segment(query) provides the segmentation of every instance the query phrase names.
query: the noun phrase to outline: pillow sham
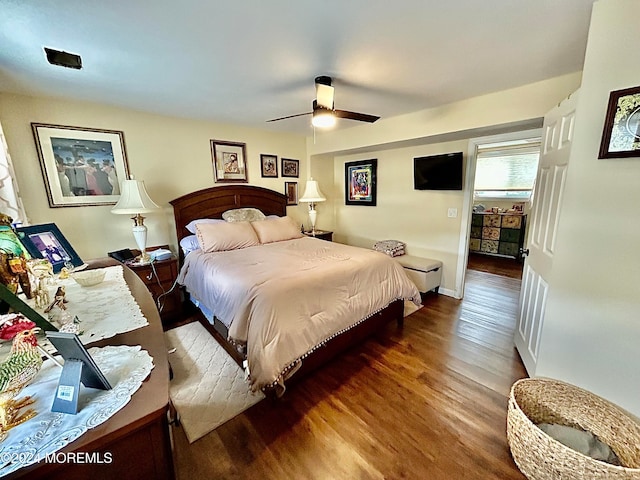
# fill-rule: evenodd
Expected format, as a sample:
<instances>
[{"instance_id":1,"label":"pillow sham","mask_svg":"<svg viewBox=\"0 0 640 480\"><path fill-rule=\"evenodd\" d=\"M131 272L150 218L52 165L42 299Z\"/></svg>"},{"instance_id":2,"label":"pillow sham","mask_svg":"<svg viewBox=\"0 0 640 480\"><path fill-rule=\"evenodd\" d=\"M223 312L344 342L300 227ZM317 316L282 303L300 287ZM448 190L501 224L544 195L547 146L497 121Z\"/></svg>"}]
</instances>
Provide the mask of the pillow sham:
<instances>
[{"instance_id":1,"label":"pillow sham","mask_svg":"<svg viewBox=\"0 0 640 480\"><path fill-rule=\"evenodd\" d=\"M265 216L259 209L253 208L239 208L225 211L222 215L223 219L228 222L245 222L243 221L251 222L255 221L264 220Z\"/></svg>"},{"instance_id":2,"label":"pillow sham","mask_svg":"<svg viewBox=\"0 0 640 480\"><path fill-rule=\"evenodd\" d=\"M261 244L250 222L234 222L230 223L224 222L219 224L201 223L196 225L196 235L201 249L205 252L212 252L225 251L244 248Z\"/></svg>"},{"instance_id":3,"label":"pillow sham","mask_svg":"<svg viewBox=\"0 0 640 480\"><path fill-rule=\"evenodd\" d=\"M192 251L200 249L200 246L196 235L188 235L180 240L179 244L185 256Z\"/></svg>"},{"instance_id":4,"label":"pillow sham","mask_svg":"<svg viewBox=\"0 0 640 480\"><path fill-rule=\"evenodd\" d=\"M291 217L286 216L273 219L269 219L261 221L252 222L251 225L254 229L261 244L264 244L287 240L298 238L300 238L304 235L300 232L300 228Z\"/></svg>"},{"instance_id":5,"label":"pillow sham","mask_svg":"<svg viewBox=\"0 0 640 480\"><path fill-rule=\"evenodd\" d=\"M197 219L193 220L186 225L185 228L194 235L196 233L195 226L200 223L212 223L210 224L219 223L225 223L225 220L221 219L203 218L201 219Z\"/></svg>"}]
</instances>

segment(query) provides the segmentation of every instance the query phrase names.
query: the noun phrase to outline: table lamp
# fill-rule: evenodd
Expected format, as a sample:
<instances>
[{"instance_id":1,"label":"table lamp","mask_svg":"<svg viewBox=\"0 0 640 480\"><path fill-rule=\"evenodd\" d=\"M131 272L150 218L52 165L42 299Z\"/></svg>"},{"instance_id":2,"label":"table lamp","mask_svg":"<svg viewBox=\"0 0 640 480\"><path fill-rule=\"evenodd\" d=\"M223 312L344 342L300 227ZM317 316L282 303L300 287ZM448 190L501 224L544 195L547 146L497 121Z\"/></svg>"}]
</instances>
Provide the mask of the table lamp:
<instances>
[{"instance_id":1,"label":"table lamp","mask_svg":"<svg viewBox=\"0 0 640 480\"><path fill-rule=\"evenodd\" d=\"M315 226L316 222L317 214L315 207L315 203L327 201L326 199L319 189L317 181L312 179L307 180L304 195L298 200L301 202L309 203L309 218L311 222L312 228L311 232L315 234Z\"/></svg>"},{"instance_id":2,"label":"table lamp","mask_svg":"<svg viewBox=\"0 0 640 480\"><path fill-rule=\"evenodd\" d=\"M149 197L143 181L131 179L122 181L120 198L116 205L111 209L111 213L118 214L133 214L132 220L134 220L133 233L137 246L141 253L137 261L141 264L145 264L150 263L150 257L146 252L147 227L143 223L144 218L141 214L155 211L161 208Z\"/></svg>"}]
</instances>

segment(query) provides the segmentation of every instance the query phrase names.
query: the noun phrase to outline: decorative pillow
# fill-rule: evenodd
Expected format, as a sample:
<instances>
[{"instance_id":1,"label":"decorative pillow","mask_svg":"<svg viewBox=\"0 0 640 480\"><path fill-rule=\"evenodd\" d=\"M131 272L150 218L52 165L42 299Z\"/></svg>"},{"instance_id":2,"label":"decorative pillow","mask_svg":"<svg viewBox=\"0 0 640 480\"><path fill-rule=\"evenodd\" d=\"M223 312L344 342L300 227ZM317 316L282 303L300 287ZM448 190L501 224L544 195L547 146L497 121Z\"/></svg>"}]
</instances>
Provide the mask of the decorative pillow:
<instances>
[{"instance_id":1,"label":"decorative pillow","mask_svg":"<svg viewBox=\"0 0 640 480\"><path fill-rule=\"evenodd\" d=\"M196 235L188 235L180 240L179 244L185 256L192 251L200 249L200 246Z\"/></svg>"},{"instance_id":2,"label":"decorative pillow","mask_svg":"<svg viewBox=\"0 0 640 480\"><path fill-rule=\"evenodd\" d=\"M205 252L211 252L224 251L244 248L252 246L259 245L259 241L255 231L250 222L239 222L229 223L225 222L216 224L206 223L201 223L196 225L196 235L201 249Z\"/></svg>"},{"instance_id":3,"label":"decorative pillow","mask_svg":"<svg viewBox=\"0 0 640 480\"><path fill-rule=\"evenodd\" d=\"M275 219L269 219L261 221L253 222L251 224L255 231L260 242L263 244L299 238L304 235L300 232L300 228L291 217L286 216Z\"/></svg>"},{"instance_id":4,"label":"decorative pillow","mask_svg":"<svg viewBox=\"0 0 640 480\"><path fill-rule=\"evenodd\" d=\"M238 209L234 209L225 211L222 215L223 219L228 222L250 222L257 221L265 219L265 215L259 210L255 208L242 208Z\"/></svg>"},{"instance_id":5,"label":"decorative pillow","mask_svg":"<svg viewBox=\"0 0 640 480\"><path fill-rule=\"evenodd\" d=\"M225 220L221 219L203 218L202 219L198 219L194 220L187 224L185 228L190 232L194 234L196 233L195 226L200 223L209 223L213 224L216 223L225 223Z\"/></svg>"}]
</instances>

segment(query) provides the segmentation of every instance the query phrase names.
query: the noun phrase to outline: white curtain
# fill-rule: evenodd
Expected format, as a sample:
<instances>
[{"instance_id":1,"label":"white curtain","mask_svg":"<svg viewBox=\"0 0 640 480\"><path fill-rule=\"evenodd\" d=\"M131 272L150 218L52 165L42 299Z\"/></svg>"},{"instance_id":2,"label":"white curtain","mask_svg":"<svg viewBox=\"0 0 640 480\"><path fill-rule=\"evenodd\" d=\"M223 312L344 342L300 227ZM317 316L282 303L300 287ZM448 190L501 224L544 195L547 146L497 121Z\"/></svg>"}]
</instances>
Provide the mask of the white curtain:
<instances>
[{"instance_id":1,"label":"white curtain","mask_svg":"<svg viewBox=\"0 0 640 480\"><path fill-rule=\"evenodd\" d=\"M12 217L14 225L28 224L28 220L20 197L13 167L9 153L7 143L0 123L0 212Z\"/></svg>"}]
</instances>

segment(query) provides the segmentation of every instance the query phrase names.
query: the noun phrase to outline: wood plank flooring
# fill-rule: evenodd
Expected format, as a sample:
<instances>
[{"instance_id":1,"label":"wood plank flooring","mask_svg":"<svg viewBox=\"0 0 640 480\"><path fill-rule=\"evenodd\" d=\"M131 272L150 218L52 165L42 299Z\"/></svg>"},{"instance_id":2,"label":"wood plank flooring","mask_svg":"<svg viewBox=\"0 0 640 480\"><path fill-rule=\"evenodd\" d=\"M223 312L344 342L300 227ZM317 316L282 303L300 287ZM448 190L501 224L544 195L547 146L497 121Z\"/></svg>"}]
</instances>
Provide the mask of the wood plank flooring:
<instances>
[{"instance_id":1,"label":"wood plank flooring","mask_svg":"<svg viewBox=\"0 0 640 480\"><path fill-rule=\"evenodd\" d=\"M492 267L470 263L476 270L468 270L464 301L440 295L427 295L424 308L406 318L403 330L391 325L380 335L353 349L290 388L280 400L264 400L190 446L181 427L173 427L175 460L178 479L516 479L524 478L511 459L505 434L508 391L512 383L526 374L512 341L520 284L520 279L489 273ZM481 258L479 264L492 262Z\"/></svg>"}]
</instances>

